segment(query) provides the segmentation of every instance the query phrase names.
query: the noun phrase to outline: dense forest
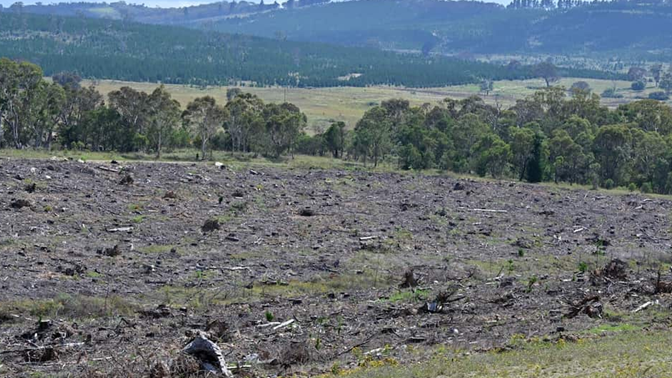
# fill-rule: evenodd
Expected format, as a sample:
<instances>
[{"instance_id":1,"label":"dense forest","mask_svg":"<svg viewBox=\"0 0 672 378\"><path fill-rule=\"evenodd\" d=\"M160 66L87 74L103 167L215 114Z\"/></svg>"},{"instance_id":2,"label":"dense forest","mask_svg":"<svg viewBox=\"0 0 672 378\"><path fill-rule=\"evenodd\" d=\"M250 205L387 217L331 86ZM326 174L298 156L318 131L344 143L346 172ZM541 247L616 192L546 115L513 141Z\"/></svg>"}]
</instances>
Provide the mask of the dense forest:
<instances>
[{"instance_id":1,"label":"dense forest","mask_svg":"<svg viewBox=\"0 0 672 378\"><path fill-rule=\"evenodd\" d=\"M311 136L304 132L308 120L299 108L289 103L278 104L268 103L237 88L228 90L226 104L219 104L211 97L201 97L181 107L162 86L149 94L125 87L109 94L107 101L92 87L82 89L78 75L59 72L50 83L44 79L41 69L34 64L2 58L0 62L0 147L66 148L80 150L156 153L160 158L162 150L190 146L199 148L202 159L211 148L243 153L252 152L275 158L287 153L325 155L377 165L382 161L395 164L400 169L438 169L498 178L508 177L535 182L550 180L593 185L609 188L620 186L649 192L672 193L672 108L656 100L640 100L611 110L600 105L600 96L592 94L589 86L576 83L569 91L562 87L550 86L518 102L509 109L488 105L477 96L461 100L446 99L440 104L411 107L408 101L392 99L368 110L352 131L343 123L334 123L326 131ZM661 81L672 81L672 72L663 72Z\"/></svg>"},{"instance_id":2,"label":"dense forest","mask_svg":"<svg viewBox=\"0 0 672 378\"><path fill-rule=\"evenodd\" d=\"M8 13L0 13L0 56L30 61L39 64L47 75L62 71L74 71L84 77L90 78L187 84L227 84L244 82L248 85L268 86L273 85L308 87L338 86L397 85L412 87L424 87L471 83L486 79L492 80L529 78L534 74L531 68L518 65L505 67L491 64L438 57L426 57L354 47L343 47L313 43L282 41L239 35L232 35L166 26L134 23L119 21ZM616 75L598 71L568 70L565 75L592 77L616 77Z\"/></svg>"}]
</instances>

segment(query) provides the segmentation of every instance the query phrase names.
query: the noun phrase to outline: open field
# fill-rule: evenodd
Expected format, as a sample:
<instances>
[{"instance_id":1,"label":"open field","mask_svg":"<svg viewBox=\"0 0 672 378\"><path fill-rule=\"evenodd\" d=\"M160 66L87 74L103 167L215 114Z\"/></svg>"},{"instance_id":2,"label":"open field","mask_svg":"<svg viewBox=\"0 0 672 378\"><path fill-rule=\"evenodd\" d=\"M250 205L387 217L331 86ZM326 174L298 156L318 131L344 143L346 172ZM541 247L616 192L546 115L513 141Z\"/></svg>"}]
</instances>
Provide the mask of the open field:
<instances>
[{"instance_id":1,"label":"open field","mask_svg":"<svg viewBox=\"0 0 672 378\"><path fill-rule=\"evenodd\" d=\"M439 375L487 377L576 376L664 377L672 366L663 346L669 344L672 297L670 226L671 199L500 181L474 180L441 175L360 170L358 166L344 165L329 169L319 158L286 165L232 160L222 167L204 163L95 162L108 156L92 154L88 163L74 161L0 158L0 358L0 376L138 376L166 368L174 377L197 370L199 362L179 352L201 330L218 343L236 376L304 376L352 374L357 377L434 377Z\"/></svg>"},{"instance_id":2,"label":"open field","mask_svg":"<svg viewBox=\"0 0 672 378\"><path fill-rule=\"evenodd\" d=\"M268 88L242 87L244 91L254 93L267 102L292 102L298 106L307 114L312 132L317 128L326 128L333 120L342 121L352 128L367 109L385 100L393 98L406 98L415 105L426 103L436 104L448 97L460 99L473 95L480 95L490 104L498 102L507 107L513 105L516 100L532 94L544 85L541 80L526 80L524 81L502 81L494 83L494 91L487 96L479 92L478 86L474 85L419 89L377 86L364 88L338 87L332 88ZM601 99L604 104L611 107L634 100L638 97L645 97L655 89L651 87L641 93L630 90L630 82L586 79L595 93L601 94L605 89L615 87L624 97L620 99ZM226 87L209 87L204 89L180 85L167 85L168 89L183 106L196 97L208 95L215 97L220 102L226 102ZM102 93L106 94L123 86L129 86L149 93L157 86L153 83L136 83L103 80L96 83ZM564 78L558 84L568 88L579 79Z\"/></svg>"}]
</instances>

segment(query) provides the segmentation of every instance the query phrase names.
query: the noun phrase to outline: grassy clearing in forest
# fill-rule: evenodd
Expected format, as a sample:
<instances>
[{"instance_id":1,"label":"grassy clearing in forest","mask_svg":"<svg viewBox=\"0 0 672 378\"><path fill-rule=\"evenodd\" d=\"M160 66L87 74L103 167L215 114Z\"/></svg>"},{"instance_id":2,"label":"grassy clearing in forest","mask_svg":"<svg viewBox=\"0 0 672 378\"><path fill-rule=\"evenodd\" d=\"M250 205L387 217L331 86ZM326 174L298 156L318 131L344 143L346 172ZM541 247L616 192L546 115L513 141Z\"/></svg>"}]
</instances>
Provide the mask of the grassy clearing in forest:
<instances>
[{"instance_id":1,"label":"grassy clearing in forest","mask_svg":"<svg viewBox=\"0 0 672 378\"><path fill-rule=\"evenodd\" d=\"M479 91L479 85L467 85L431 88L410 88L379 86L368 87L296 88L266 87L267 88L241 87L243 91L255 94L267 102L290 102L296 104L308 117L310 133L324 129L334 121L344 121L349 128L354 128L355 124L369 108L391 98L401 98L409 100L413 105L420 105L424 103L436 104L446 98L462 99L474 95L482 96L486 102L493 104L498 103L505 107L513 106L516 100L532 94L537 90L544 87L543 81L539 79L530 80L500 81L494 83L494 90L487 96ZM594 93L600 94L608 88L616 88L618 94L624 95L619 99L602 99L603 104L612 107L635 100L639 97L646 98L649 93L658 90L651 86L641 93L630 90L630 82L592 79L563 78L556 84L569 88L575 82L580 80L588 82ZM185 85L165 85L174 97L184 106L195 98L208 95L213 97L219 102L226 102L226 91L229 87L212 87L202 88ZM105 95L124 86L128 86L149 93L157 87L157 83L144 83L103 80L95 82L99 91ZM83 85L90 85L87 80Z\"/></svg>"}]
</instances>

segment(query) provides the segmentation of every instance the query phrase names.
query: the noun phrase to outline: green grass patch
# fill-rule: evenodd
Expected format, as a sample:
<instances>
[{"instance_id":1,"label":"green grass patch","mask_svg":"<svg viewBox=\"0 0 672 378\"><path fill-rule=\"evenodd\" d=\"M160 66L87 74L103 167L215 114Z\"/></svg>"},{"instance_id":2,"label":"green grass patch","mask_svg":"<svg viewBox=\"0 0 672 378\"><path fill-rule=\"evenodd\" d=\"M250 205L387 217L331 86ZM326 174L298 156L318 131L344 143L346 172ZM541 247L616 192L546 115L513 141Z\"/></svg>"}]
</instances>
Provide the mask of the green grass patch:
<instances>
[{"instance_id":1,"label":"green grass patch","mask_svg":"<svg viewBox=\"0 0 672 378\"><path fill-rule=\"evenodd\" d=\"M100 273L93 271L87 271L86 274L87 277L94 278L98 278L102 276Z\"/></svg>"},{"instance_id":2,"label":"green grass patch","mask_svg":"<svg viewBox=\"0 0 672 378\"><path fill-rule=\"evenodd\" d=\"M278 297L289 298L304 295L322 295L335 292L340 292L362 290L368 289L373 286L380 284L389 284L389 278L377 276L374 272L369 271L365 271L360 274L351 274L319 277L309 281L291 281L284 285L256 285L248 291L254 296L260 297Z\"/></svg>"},{"instance_id":3,"label":"green grass patch","mask_svg":"<svg viewBox=\"0 0 672 378\"><path fill-rule=\"evenodd\" d=\"M495 351L484 353L469 354L454 350L439 349L432 360L424 363L381 367L381 368L346 370L322 376L324 378L346 375L353 378L434 378L440 376L455 378L493 378L497 377L522 378L542 377L549 378L581 377L600 378L612 378L669 377L672 370L672 358L669 353L669 345L672 341L672 331L647 332L639 331L622 331L605 336L582 339L575 343L564 342L552 343L535 342L521 343L519 348L504 352Z\"/></svg>"},{"instance_id":4,"label":"green grass patch","mask_svg":"<svg viewBox=\"0 0 672 378\"><path fill-rule=\"evenodd\" d=\"M102 318L120 316L130 316L138 309L135 304L120 296L111 296L106 298L83 296L74 296L67 294L61 294L52 299L47 299L31 300L27 299L14 301L0 302L0 319L10 314L19 314L28 315L41 318L66 318L73 319Z\"/></svg>"},{"instance_id":5,"label":"green grass patch","mask_svg":"<svg viewBox=\"0 0 672 378\"><path fill-rule=\"evenodd\" d=\"M425 290L419 289L414 291L401 291L394 294L388 297L387 301L392 302L419 302L427 300L429 298L430 290Z\"/></svg>"},{"instance_id":6,"label":"green grass patch","mask_svg":"<svg viewBox=\"0 0 672 378\"><path fill-rule=\"evenodd\" d=\"M614 332L635 331L640 330L642 327L635 325L625 323L621 324L603 324L588 330L588 333L596 334L600 334L610 332Z\"/></svg>"},{"instance_id":7,"label":"green grass patch","mask_svg":"<svg viewBox=\"0 0 672 378\"><path fill-rule=\"evenodd\" d=\"M144 221L146 217L142 215L140 215L133 217L131 220L131 222L138 224L143 222Z\"/></svg>"},{"instance_id":8,"label":"green grass patch","mask_svg":"<svg viewBox=\"0 0 672 378\"><path fill-rule=\"evenodd\" d=\"M154 244L156 245L151 245L143 247L138 248L139 251L143 253L150 254L157 254L170 252L175 246L173 245L162 245Z\"/></svg>"}]
</instances>

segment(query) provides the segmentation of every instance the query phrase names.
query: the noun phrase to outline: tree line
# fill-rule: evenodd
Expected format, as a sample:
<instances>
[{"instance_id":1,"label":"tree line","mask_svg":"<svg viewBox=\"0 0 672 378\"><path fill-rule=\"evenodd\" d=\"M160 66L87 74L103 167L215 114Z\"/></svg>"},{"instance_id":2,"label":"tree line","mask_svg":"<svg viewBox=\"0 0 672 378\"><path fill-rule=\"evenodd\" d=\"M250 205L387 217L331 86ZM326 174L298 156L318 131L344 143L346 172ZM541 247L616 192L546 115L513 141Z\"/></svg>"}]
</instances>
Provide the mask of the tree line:
<instances>
[{"instance_id":1,"label":"tree line","mask_svg":"<svg viewBox=\"0 0 672 378\"><path fill-rule=\"evenodd\" d=\"M513 178L532 182L549 181L587 184L609 188L622 186L647 192L672 194L672 108L663 102L647 99L622 105L613 111L600 105L600 97L581 85L576 85L569 91L562 87L551 86L517 102L509 109L487 104L480 98L475 96L462 100L447 99L438 105L411 106L407 100L390 100L368 110L352 131L344 139L348 154L351 158L371 162L375 165L383 159L394 161L401 169L427 169L434 168L497 178ZM329 137L318 136L328 141Z\"/></svg>"},{"instance_id":2,"label":"tree line","mask_svg":"<svg viewBox=\"0 0 672 378\"><path fill-rule=\"evenodd\" d=\"M438 105L411 106L407 100L392 99L368 110L352 131L345 131L343 124L334 124L326 132L302 140L298 147L299 152L317 154L331 154L335 157L343 157L377 165L381 161L388 161L405 170L437 169L497 178L511 178L533 182L549 181L591 185L607 188L622 187L672 195L672 108L663 102L649 99L632 102L612 110L600 105L600 97L579 83L568 90L562 87L550 86L516 102L510 109L487 104L478 95L462 100L447 99Z\"/></svg>"},{"instance_id":3,"label":"tree line","mask_svg":"<svg viewBox=\"0 0 672 378\"><path fill-rule=\"evenodd\" d=\"M182 108L162 85L149 94L126 87L110 93L107 100L92 87L80 87L80 77L70 73L55 74L52 82L45 80L39 67L30 63L0 59L0 147L62 148L82 150L155 153L159 157L166 148L198 147L202 159L210 149L257 153L273 158L289 153L311 154L358 161L375 166L384 161L405 170L437 169L497 178L513 178L530 182L551 181L607 187L621 187L659 193L672 193L672 108L663 102L649 99L624 104L613 110L600 105L600 97L581 81L569 89L550 85L508 108L487 104L478 95L461 100L447 99L436 105L413 106L406 100L392 99L370 108L351 130L343 122L335 122L325 130L310 135L305 132L307 117L292 103L264 103L261 99L238 88L228 89L226 103L219 104L210 96L197 98Z\"/></svg>"},{"instance_id":4,"label":"tree line","mask_svg":"<svg viewBox=\"0 0 672 378\"><path fill-rule=\"evenodd\" d=\"M294 104L266 104L257 97L232 88L227 94L227 104L219 104L210 96L196 98L183 109L164 87L160 86L150 94L127 87L109 93L107 101L94 87L81 87L81 77L71 73L54 74L53 82L46 81L39 66L26 62L16 62L2 57L0 61L0 147L29 148L56 148L80 150L154 153L160 158L165 148L200 147L200 158L205 159L209 148L246 152L257 152L274 158L293 149L307 122L306 116Z\"/></svg>"}]
</instances>

